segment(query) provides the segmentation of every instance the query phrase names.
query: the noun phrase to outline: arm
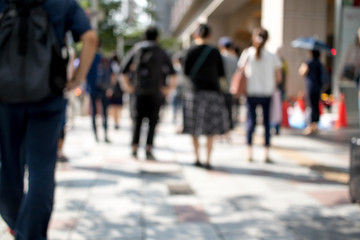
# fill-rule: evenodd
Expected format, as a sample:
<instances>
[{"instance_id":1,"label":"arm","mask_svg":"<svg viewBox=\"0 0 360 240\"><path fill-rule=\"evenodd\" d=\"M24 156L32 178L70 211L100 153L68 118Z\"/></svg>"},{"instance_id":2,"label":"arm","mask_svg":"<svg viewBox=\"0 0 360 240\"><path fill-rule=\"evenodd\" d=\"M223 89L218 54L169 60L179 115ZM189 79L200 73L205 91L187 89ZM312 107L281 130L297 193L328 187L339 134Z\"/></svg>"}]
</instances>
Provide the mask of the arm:
<instances>
[{"instance_id":1,"label":"arm","mask_svg":"<svg viewBox=\"0 0 360 240\"><path fill-rule=\"evenodd\" d=\"M161 91L166 98L171 92L172 91L174 90L177 85L177 76L178 75L174 74L170 76L169 85L167 86L162 87L161 90Z\"/></svg>"},{"instance_id":2,"label":"arm","mask_svg":"<svg viewBox=\"0 0 360 240\"><path fill-rule=\"evenodd\" d=\"M130 94L134 92L135 90L134 86L131 84L130 79L128 74L122 74L121 77L121 85L123 89L125 92Z\"/></svg>"},{"instance_id":3,"label":"arm","mask_svg":"<svg viewBox=\"0 0 360 240\"><path fill-rule=\"evenodd\" d=\"M302 64L299 69L298 72L300 76L304 77L308 74L309 68L307 64L306 63L302 63Z\"/></svg>"},{"instance_id":4,"label":"arm","mask_svg":"<svg viewBox=\"0 0 360 240\"><path fill-rule=\"evenodd\" d=\"M79 57L80 61L79 65L74 75L70 81L68 81L65 89L68 90L74 89L86 80L87 74L91 65L96 51L98 39L96 32L94 30L90 30L81 35L80 40L82 41L83 45L81 52Z\"/></svg>"}]
</instances>

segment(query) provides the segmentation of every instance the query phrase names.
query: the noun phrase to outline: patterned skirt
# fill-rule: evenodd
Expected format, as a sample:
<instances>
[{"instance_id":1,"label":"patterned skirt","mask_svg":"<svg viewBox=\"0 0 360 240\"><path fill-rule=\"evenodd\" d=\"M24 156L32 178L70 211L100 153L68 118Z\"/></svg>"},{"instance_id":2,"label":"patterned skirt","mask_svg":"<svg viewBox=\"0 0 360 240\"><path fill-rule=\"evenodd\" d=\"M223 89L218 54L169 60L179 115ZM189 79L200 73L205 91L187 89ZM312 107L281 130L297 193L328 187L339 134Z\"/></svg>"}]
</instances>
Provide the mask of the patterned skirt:
<instances>
[{"instance_id":1,"label":"patterned skirt","mask_svg":"<svg viewBox=\"0 0 360 240\"><path fill-rule=\"evenodd\" d=\"M190 134L194 136L205 135L216 135L223 134L229 130L230 126L228 114L225 102L224 96L214 91L201 91L194 93L186 93L184 97L184 128L183 132Z\"/></svg>"}]
</instances>

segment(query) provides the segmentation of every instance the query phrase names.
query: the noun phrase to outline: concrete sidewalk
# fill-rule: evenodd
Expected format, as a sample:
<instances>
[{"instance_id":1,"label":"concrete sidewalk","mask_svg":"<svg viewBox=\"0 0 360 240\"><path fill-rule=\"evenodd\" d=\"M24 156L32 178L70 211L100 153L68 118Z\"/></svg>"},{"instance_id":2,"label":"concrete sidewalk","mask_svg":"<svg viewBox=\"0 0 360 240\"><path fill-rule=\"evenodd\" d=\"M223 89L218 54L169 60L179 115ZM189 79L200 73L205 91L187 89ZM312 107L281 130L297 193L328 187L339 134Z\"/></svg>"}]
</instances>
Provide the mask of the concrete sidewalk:
<instances>
[{"instance_id":1,"label":"concrete sidewalk","mask_svg":"<svg viewBox=\"0 0 360 240\"><path fill-rule=\"evenodd\" d=\"M75 125L69 133L66 140L65 153L70 159L69 163L58 165L56 199L49 234L49 240L232 240L343 240L360 240L360 205L350 204L347 185L349 158L349 146L345 140L355 132L346 130L322 132L318 137L304 137L298 131L284 130L280 136L273 137L271 157L275 164L263 164L262 130L259 126L255 138L255 161L251 163L246 162L246 149L243 125L233 131L231 144L217 139L214 150L213 157L214 170L210 171L192 166L194 159L190 136L175 134L176 129L170 120L170 112L163 112L163 119L158 128L155 143L154 155L158 158L159 162L149 162L144 160L144 151L139 151L139 160L135 160L130 157L131 124L125 109L121 124L121 130L111 130L110 136L112 144L96 143L91 130L91 121L89 117L77 118ZM4 224L0 222L0 240L12 239L6 232ZM334 136L333 140L329 140L327 136Z\"/></svg>"}]
</instances>

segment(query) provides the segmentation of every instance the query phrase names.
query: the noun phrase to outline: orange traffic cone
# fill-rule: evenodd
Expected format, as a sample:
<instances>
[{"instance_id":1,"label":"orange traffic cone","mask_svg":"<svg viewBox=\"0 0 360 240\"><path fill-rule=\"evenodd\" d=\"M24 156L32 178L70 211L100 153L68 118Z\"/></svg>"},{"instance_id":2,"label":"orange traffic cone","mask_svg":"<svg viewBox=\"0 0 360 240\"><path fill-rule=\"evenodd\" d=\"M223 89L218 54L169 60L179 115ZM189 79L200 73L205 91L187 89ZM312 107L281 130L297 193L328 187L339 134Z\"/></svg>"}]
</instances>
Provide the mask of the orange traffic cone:
<instances>
[{"instance_id":1,"label":"orange traffic cone","mask_svg":"<svg viewBox=\"0 0 360 240\"><path fill-rule=\"evenodd\" d=\"M347 120L346 105L345 101L345 97L343 93L341 93L340 96L340 100L338 108L338 118L335 124L336 129L337 128L346 127L348 125Z\"/></svg>"},{"instance_id":2,"label":"orange traffic cone","mask_svg":"<svg viewBox=\"0 0 360 240\"><path fill-rule=\"evenodd\" d=\"M319 101L319 114L322 115L324 111L323 106L324 106L322 102L323 101Z\"/></svg>"},{"instance_id":3,"label":"orange traffic cone","mask_svg":"<svg viewBox=\"0 0 360 240\"><path fill-rule=\"evenodd\" d=\"M288 101L283 101L282 106L282 127L286 127L286 128L290 127L288 119L288 109L289 105Z\"/></svg>"}]
</instances>

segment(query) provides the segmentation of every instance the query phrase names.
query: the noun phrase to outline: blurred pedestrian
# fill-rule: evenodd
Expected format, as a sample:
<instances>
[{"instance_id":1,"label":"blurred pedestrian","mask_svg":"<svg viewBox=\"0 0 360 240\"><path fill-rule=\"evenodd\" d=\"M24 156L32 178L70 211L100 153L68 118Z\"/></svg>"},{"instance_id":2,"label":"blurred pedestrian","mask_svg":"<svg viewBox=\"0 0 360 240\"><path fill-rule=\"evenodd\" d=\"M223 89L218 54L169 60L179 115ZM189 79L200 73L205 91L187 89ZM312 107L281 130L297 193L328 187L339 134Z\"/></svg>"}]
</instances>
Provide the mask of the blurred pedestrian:
<instances>
[{"instance_id":1,"label":"blurred pedestrian","mask_svg":"<svg viewBox=\"0 0 360 240\"><path fill-rule=\"evenodd\" d=\"M194 150L196 159L195 166L205 166L208 170L212 168L210 161L213 148L214 136L224 134L229 128L229 119L220 85L220 78L225 76L223 62L219 51L215 48L208 44L211 36L211 27L205 24L200 24L193 36L195 45L189 49L185 59L185 74L189 76L194 86L193 98L191 100L187 99L185 114L184 133L188 133L192 135ZM207 139L206 149L207 148L206 164L201 163L199 153L199 137L204 134Z\"/></svg>"},{"instance_id":2,"label":"blurred pedestrian","mask_svg":"<svg viewBox=\"0 0 360 240\"><path fill-rule=\"evenodd\" d=\"M305 78L306 86L306 91L308 102L310 106L311 110L310 124L305 128L304 134L307 135L314 134L318 132L318 124L320 117L319 103L320 101L322 87L323 83L322 76L324 69L323 65L320 61L320 52L316 50L311 50L313 51L309 51L310 59L301 65L299 69L299 74Z\"/></svg>"},{"instance_id":3,"label":"blurred pedestrian","mask_svg":"<svg viewBox=\"0 0 360 240\"><path fill-rule=\"evenodd\" d=\"M47 239L47 231L54 201L55 181L54 177L57 154L57 146L60 133L65 104L63 96L53 96L38 101L19 103L0 103L0 159L1 163L0 178L0 214L17 240L43 240ZM65 32L71 31L75 39L83 43L80 58L81 62L73 78L68 81L66 89L71 90L84 81L96 49L97 36L95 32L91 30L87 17L81 8L75 0L60 1L56 0L48 0L41 3L44 8L37 6L37 10L45 10L53 27L57 42L61 48L64 47ZM8 1L0 0L0 13L6 13ZM28 170L28 185L26 195L24 183L25 163ZM26 23L33 12L29 11L29 15L22 16ZM27 51L32 47L28 41ZM17 16L12 11L11 16ZM7 13L1 16L9 16ZM0 23L4 20L0 17Z\"/></svg>"},{"instance_id":4,"label":"blurred pedestrian","mask_svg":"<svg viewBox=\"0 0 360 240\"><path fill-rule=\"evenodd\" d=\"M115 129L119 129L120 128L120 124L119 122L121 117L121 113L123 105L123 91L121 87L120 80L120 62L117 56L115 54L111 59L110 63L112 72L111 81L111 91L112 89L110 96L110 109L109 111L113 117L114 121L114 125Z\"/></svg>"},{"instance_id":5,"label":"blurred pedestrian","mask_svg":"<svg viewBox=\"0 0 360 240\"><path fill-rule=\"evenodd\" d=\"M288 69L287 63L283 56L282 55L282 50L280 47L277 51L277 55L278 55L281 61L281 78L280 82L276 84L276 87L273 96L272 95L271 106L270 119L271 127L273 127L276 135L279 135L280 133L281 124L282 120L282 103L285 99L285 88L286 80Z\"/></svg>"},{"instance_id":6,"label":"blurred pedestrian","mask_svg":"<svg viewBox=\"0 0 360 240\"><path fill-rule=\"evenodd\" d=\"M98 45L98 50L95 56L87 77L87 90L90 96L91 108L92 122L92 126L95 138L97 142L99 141L97 129L96 119L96 115L100 112L103 121L104 135L104 140L106 143L110 143L108 136L108 92L111 91L111 68L109 59L102 55L100 51L101 46L100 41ZM97 107L97 103L99 100L101 102L101 106L102 112Z\"/></svg>"},{"instance_id":7,"label":"blurred pedestrian","mask_svg":"<svg viewBox=\"0 0 360 240\"><path fill-rule=\"evenodd\" d=\"M234 98L230 92L230 87L232 79L232 77L234 73L237 68L237 63L238 59L235 52L234 47L233 41L230 37L224 36L219 39L218 44L224 66L224 69L226 84L223 88L223 93L225 98L225 102L228 113L229 121L229 130L234 129L233 113L232 109L235 101L239 101L239 99L238 98L234 99ZM226 134L226 138L229 142L230 140L230 134L228 131Z\"/></svg>"},{"instance_id":8,"label":"blurred pedestrian","mask_svg":"<svg viewBox=\"0 0 360 240\"><path fill-rule=\"evenodd\" d=\"M157 28L151 26L146 29L144 36L144 40L135 45L125 57L122 63L122 74L121 78L125 92L132 94L132 99L134 100L132 112L133 122L132 151L133 157L137 158L138 149L142 124L144 119L148 119L148 132L146 144L146 158L149 160L156 160L152 152L155 129L158 122L160 108L165 99L176 86L176 75L170 58L164 50L157 44L158 36L158 32ZM169 83L166 83L166 76L170 76Z\"/></svg>"},{"instance_id":9,"label":"blurred pedestrian","mask_svg":"<svg viewBox=\"0 0 360 240\"><path fill-rule=\"evenodd\" d=\"M272 163L269 157L270 141L270 108L271 98L274 93L277 82L280 82L281 78L281 62L278 56L264 49L265 44L268 39L268 31L262 28L257 28L253 30L252 37L252 46L243 51L238 64L239 68L245 68L245 74L247 78L247 111L248 109L247 118L247 133L248 155L248 161L253 161L252 141L253 135L256 125L256 120L257 116L256 111L257 106L261 106L263 114L263 123L265 130L265 163Z\"/></svg>"},{"instance_id":10,"label":"blurred pedestrian","mask_svg":"<svg viewBox=\"0 0 360 240\"><path fill-rule=\"evenodd\" d=\"M341 79L347 79L355 82L357 86L358 95L358 99L359 115L360 113L360 86L359 82L360 78L360 27L359 27L356 34L355 41L348 46L345 54L342 59L340 66L341 72ZM360 115L359 118L360 120Z\"/></svg>"}]
</instances>

